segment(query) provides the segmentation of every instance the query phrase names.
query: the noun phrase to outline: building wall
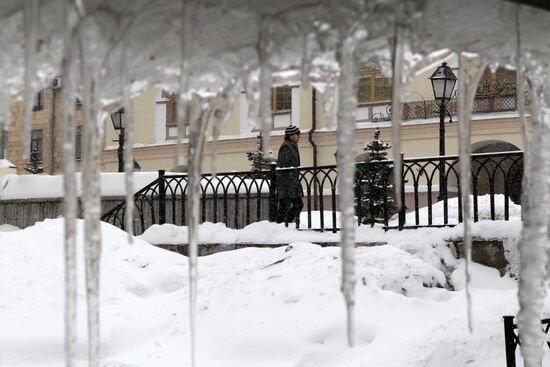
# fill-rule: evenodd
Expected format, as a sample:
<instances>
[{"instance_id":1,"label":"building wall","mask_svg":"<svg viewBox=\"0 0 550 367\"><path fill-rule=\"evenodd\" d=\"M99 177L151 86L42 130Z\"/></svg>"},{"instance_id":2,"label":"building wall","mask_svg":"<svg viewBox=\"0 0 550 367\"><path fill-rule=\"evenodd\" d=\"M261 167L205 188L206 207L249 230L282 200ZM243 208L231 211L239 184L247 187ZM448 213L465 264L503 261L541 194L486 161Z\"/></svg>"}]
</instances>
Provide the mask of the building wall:
<instances>
[{"instance_id":1,"label":"building wall","mask_svg":"<svg viewBox=\"0 0 550 367\"><path fill-rule=\"evenodd\" d=\"M335 120L335 108L331 117L325 116L324 95L317 92L313 102L313 89L292 85L292 109L290 113L274 116L279 126L272 133L269 148L275 158L283 137L284 125L291 122L299 126L302 132L300 147L303 166L311 166L314 162L314 148L310 140L317 146L317 165L335 165L336 141L335 123L327 123ZM167 138L165 97L160 88L152 88L137 96L133 102L134 135L135 143L134 156L143 171L172 170L175 165L176 140ZM217 153L215 164L217 171L250 170L250 164L245 153L256 149L258 131L249 124L248 103L244 91L238 98L226 123L221 126L219 139L216 144L211 139L206 145L202 168L204 172L210 172L213 168L211 156L215 145ZM436 118L404 122L402 132L402 150L406 157L433 156L438 155L439 122ZM493 140L501 140L521 147L520 136L517 118L513 113L497 114L475 115L472 129L472 143ZM442 61L447 61L452 68L457 66L456 56L446 54L436 62L420 64L412 78L408 94L404 96L404 101L428 100L433 99L429 77ZM23 168L26 164L21 160L23 142L22 135L23 105L17 101L13 106L8 149L8 157L18 168L18 173L27 173ZM391 123L386 121L375 122L368 121L356 123L355 148L358 154L362 153L364 145L373 139L375 129L379 127L382 132L381 139L391 143ZM109 118L105 122L104 148L101 168L106 171L116 171L118 167L117 148L118 136L114 130L111 122ZM46 89L44 95L44 108L33 113L33 129L43 129L43 166L47 172L49 144L48 127L51 89ZM55 173L61 173L61 161L60 92L56 95ZM449 155L458 153L457 122L451 123L446 122L446 150ZM77 125L81 119L81 109L77 108ZM187 155L187 140L184 139L183 154ZM212 137L211 126L206 135ZM315 107L315 122L313 111Z\"/></svg>"},{"instance_id":2,"label":"building wall","mask_svg":"<svg viewBox=\"0 0 550 367\"><path fill-rule=\"evenodd\" d=\"M9 128L7 157L17 168L17 174L24 174L28 173L24 168L29 160L23 160L23 124L24 106L22 101L14 101L11 110L11 123ZM42 130L43 143L42 150L42 161L40 166L44 168L44 172L48 174L49 166L49 155L51 140L49 130L52 91L51 88L44 88L43 107L44 108L32 111L32 130ZM54 168L54 174L59 174L62 170L62 153L61 106L60 89L56 89L55 94L55 115L53 144L55 145L53 162ZM80 126L82 117L81 105L76 104L76 124ZM77 170L79 167L79 162L77 162Z\"/></svg>"}]
</instances>

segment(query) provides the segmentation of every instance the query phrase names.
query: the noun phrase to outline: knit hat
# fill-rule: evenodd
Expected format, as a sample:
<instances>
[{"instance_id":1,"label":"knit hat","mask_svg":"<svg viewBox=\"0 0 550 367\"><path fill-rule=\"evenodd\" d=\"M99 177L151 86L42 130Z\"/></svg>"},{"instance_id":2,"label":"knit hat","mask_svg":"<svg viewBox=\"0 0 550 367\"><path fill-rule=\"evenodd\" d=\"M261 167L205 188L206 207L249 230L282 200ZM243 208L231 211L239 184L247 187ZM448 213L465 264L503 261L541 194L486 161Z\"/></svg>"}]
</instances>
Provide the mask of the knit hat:
<instances>
[{"instance_id":1,"label":"knit hat","mask_svg":"<svg viewBox=\"0 0 550 367\"><path fill-rule=\"evenodd\" d=\"M285 129L285 136L287 136L296 134L300 134L300 129L298 127L291 125Z\"/></svg>"}]
</instances>

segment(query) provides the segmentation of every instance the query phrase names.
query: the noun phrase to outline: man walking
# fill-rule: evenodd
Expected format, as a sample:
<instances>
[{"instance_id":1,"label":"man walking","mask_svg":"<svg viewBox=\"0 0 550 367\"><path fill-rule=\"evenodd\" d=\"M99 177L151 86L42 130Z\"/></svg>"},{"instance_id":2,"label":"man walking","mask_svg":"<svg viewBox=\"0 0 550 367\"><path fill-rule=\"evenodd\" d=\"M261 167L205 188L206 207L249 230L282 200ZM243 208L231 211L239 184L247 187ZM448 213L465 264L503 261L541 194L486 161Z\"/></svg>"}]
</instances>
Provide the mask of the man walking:
<instances>
[{"instance_id":1,"label":"man walking","mask_svg":"<svg viewBox=\"0 0 550 367\"><path fill-rule=\"evenodd\" d=\"M277 181L277 190L279 201L279 214L277 222L284 222L287 224L291 222L295 219L299 224L299 216L303 206L302 198L303 192L299 179L299 172L295 169L284 169L279 171ZM300 167L300 157L298 148L298 144L300 137L300 129L293 125L286 127L284 140L279 150L277 164L279 168Z\"/></svg>"}]
</instances>

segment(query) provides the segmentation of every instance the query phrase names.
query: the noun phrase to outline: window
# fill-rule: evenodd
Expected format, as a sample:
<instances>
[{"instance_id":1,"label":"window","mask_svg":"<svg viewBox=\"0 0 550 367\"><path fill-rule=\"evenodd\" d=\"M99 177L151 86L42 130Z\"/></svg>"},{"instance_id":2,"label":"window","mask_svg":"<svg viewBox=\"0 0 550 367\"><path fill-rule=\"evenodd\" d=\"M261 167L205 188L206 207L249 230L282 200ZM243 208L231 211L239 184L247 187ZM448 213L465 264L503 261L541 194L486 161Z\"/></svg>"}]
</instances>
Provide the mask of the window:
<instances>
[{"instance_id":1,"label":"window","mask_svg":"<svg viewBox=\"0 0 550 367\"><path fill-rule=\"evenodd\" d=\"M44 107L44 90L40 90L35 96L34 102L33 105L33 110L42 110Z\"/></svg>"},{"instance_id":2,"label":"window","mask_svg":"<svg viewBox=\"0 0 550 367\"><path fill-rule=\"evenodd\" d=\"M363 104L388 101L391 101L392 97L392 79L383 76L376 67L370 65L366 65L361 68L358 86L358 94L357 96L358 104Z\"/></svg>"},{"instance_id":3,"label":"window","mask_svg":"<svg viewBox=\"0 0 550 367\"><path fill-rule=\"evenodd\" d=\"M42 162L43 158L42 154L43 142L43 131L41 130L32 130L31 135L31 143L30 160L33 162Z\"/></svg>"},{"instance_id":4,"label":"window","mask_svg":"<svg viewBox=\"0 0 550 367\"><path fill-rule=\"evenodd\" d=\"M480 79L476 93L476 96L484 96L511 95L515 94L516 88L516 71L499 67L494 73L488 67Z\"/></svg>"},{"instance_id":5,"label":"window","mask_svg":"<svg viewBox=\"0 0 550 367\"><path fill-rule=\"evenodd\" d=\"M166 119L166 132L165 139L167 140L178 139L178 126L177 95L172 93L171 94L163 90L161 96L162 99L157 101L157 104L161 109L163 104L164 104ZM183 136L186 137L189 135L189 126L186 124L184 134Z\"/></svg>"},{"instance_id":6,"label":"window","mask_svg":"<svg viewBox=\"0 0 550 367\"><path fill-rule=\"evenodd\" d=\"M75 141L75 158L76 160L80 160L81 159L82 145L81 147L82 139L82 128L81 126L77 126L76 128Z\"/></svg>"},{"instance_id":7,"label":"window","mask_svg":"<svg viewBox=\"0 0 550 367\"><path fill-rule=\"evenodd\" d=\"M292 88L289 86L282 87L272 88L272 113L283 113L290 112L292 108Z\"/></svg>"},{"instance_id":8,"label":"window","mask_svg":"<svg viewBox=\"0 0 550 367\"><path fill-rule=\"evenodd\" d=\"M166 125L169 126L173 126L177 125L177 99L176 94L171 94L167 97L166 106Z\"/></svg>"}]
</instances>

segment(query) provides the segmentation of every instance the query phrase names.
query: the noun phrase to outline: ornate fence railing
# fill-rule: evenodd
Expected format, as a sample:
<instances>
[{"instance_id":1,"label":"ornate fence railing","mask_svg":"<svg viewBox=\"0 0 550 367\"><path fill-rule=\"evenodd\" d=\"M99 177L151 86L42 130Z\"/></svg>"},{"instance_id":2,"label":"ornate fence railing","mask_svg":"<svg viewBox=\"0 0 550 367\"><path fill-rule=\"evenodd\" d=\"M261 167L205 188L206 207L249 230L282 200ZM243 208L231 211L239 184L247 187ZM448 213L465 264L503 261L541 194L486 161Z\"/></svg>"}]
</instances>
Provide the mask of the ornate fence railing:
<instances>
[{"instance_id":1,"label":"ornate fence railing","mask_svg":"<svg viewBox=\"0 0 550 367\"><path fill-rule=\"evenodd\" d=\"M459 157L454 156L402 159L402 199L406 206L398 214L393 186L393 160L356 164L355 187L355 211L358 225L381 223L387 228L411 228L455 225L463 221L460 188ZM251 223L263 220L274 221L277 216L277 182L284 170L297 170L304 194L304 207L300 217L299 228L305 229L338 231L340 227L337 186L338 174L336 166L288 168L253 172L236 172L201 175L200 222L222 222L232 228L241 228ZM519 203L523 168L522 152L472 154L472 196L473 220L490 219L508 220L513 215L518 215L515 203ZM185 226L188 222L186 210L188 200L187 191L188 176L184 174L167 174L160 170L158 178L135 194L134 229L136 234L140 234L153 224L171 223ZM122 202L104 215L101 219L121 228L125 228L125 203Z\"/></svg>"},{"instance_id":2,"label":"ornate fence railing","mask_svg":"<svg viewBox=\"0 0 550 367\"><path fill-rule=\"evenodd\" d=\"M518 107L515 83L485 83L479 86L474 100L472 114L516 111ZM401 104L401 117L403 121L433 118L439 117L439 103L435 100L424 100L422 101L406 102ZM391 121L391 102L385 106L379 105L376 112L372 112L372 122ZM453 116L458 115L458 102L455 97L448 102L447 107L448 113Z\"/></svg>"},{"instance_id":3,"label":"ornate fence railing","mask_svg":"<svg viewBox=\"0 0 550 367\"><path fill-rule=\"evenodd\" d=\"M504 331L505 341L506 363L506 367L516 367L516 350L518 346L521 346L520 338L516 331L518 327L514 322L515 316L503 316ZM544 333L548 335L550 328L550 318L546 318L541 320L541 328ZM545 341L546 347L550 349L550 341Z\"/></svg>"}]
</instances>

